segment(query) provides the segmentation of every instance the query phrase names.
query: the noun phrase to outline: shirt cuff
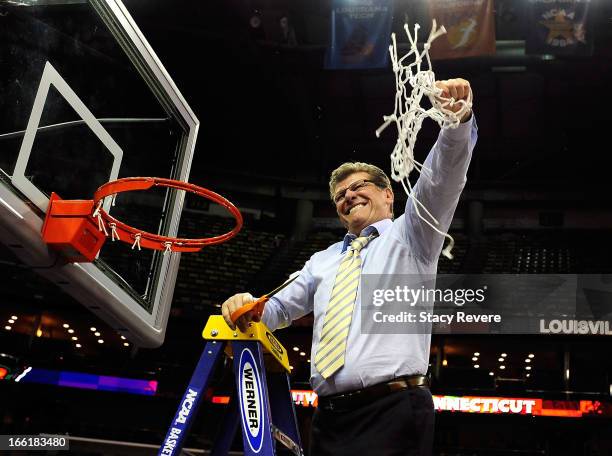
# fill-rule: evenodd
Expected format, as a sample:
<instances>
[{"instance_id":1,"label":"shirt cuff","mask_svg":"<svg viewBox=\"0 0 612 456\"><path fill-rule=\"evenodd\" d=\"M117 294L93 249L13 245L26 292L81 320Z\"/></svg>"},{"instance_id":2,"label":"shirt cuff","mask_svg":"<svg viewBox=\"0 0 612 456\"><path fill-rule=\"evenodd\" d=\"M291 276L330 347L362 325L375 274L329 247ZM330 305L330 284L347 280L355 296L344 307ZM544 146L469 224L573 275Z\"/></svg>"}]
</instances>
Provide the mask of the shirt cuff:
<instances>
[{"instance_id":1,"label":"shirt cuff","mask_svg":"<svg viewBox=\"0 0 612 456\"><path fill-rule=\"evenodd\" d=\"M277 329L281 329L289 326L288 322L288 316L283 306L279 300L275 297L271 297L266 304L262 317L262 321L271 331L275 331Z\"/></svg>"},{"instance_id":2,"label":"shirt cuff","mask_svg":"<svg viewBox=\"0 0 612 456\"><path fill-rule=\"evenodd\" d=\"M474 112L472 112L469 120L463 123L460 123L457 128L442 128L441 130L445 138L447 138L452 141L455 141L467 138L469 137L473 127L475 124L475 116Z\"/></svg>"}]
</instances>

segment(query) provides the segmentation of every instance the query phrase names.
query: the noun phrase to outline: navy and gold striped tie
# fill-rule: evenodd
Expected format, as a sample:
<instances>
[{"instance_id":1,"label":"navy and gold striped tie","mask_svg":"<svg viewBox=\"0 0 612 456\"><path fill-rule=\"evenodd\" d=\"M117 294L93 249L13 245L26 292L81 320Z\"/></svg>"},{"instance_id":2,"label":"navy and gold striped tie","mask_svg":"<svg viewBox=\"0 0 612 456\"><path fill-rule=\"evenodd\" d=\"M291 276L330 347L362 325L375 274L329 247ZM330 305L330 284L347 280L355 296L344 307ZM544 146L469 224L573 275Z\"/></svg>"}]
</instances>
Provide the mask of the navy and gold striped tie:
<instances>
[{"instance_id":1,"label":"navy and gold striped tie","mask_svg":"<svg viewBox=\"0 0 612 456\"><path fill-rule=\"evenodd\" d=\"M344 365L346 344L352 318L354 306L360 281L362 261L359 251L368 244L376 235L355 238L351 243L350 247L340 265L336 276L331 296L325 316L315 360L315 368L326 380Z\"/></svg>"}]
</instances>

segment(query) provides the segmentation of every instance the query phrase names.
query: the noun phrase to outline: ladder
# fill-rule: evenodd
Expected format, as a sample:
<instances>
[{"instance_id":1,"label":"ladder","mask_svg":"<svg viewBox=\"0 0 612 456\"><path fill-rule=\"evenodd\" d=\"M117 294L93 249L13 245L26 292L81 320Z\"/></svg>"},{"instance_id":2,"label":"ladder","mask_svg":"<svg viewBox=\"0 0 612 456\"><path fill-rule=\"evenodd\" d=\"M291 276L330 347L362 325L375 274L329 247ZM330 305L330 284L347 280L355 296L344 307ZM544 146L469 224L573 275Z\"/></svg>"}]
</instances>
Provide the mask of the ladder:
<instances>
[{"instance_id":1,"label":"ladder","mask_svg":"<svg viewBox=\"0 0 612 456\"><path fill-rule=\"evenodd\" d=\"M303 456L294 406L291 394L288 374L290 370L287 351L262 322L251 322L245 332L230 329L221 315L210 316L202 333L206 342L204 349L158 453L158 456L168 456L179 455L216 366L224 356L233 356L235 390L230 400L229 407L222 424L220 434L215 441L210 454L214 456L227 455L239 425L241 425L245 456L272 456L277 454L277 441L297 456ZM272 366L267 375L264 363L264 353L271 361Z\"/></svg>"}]
</instances>

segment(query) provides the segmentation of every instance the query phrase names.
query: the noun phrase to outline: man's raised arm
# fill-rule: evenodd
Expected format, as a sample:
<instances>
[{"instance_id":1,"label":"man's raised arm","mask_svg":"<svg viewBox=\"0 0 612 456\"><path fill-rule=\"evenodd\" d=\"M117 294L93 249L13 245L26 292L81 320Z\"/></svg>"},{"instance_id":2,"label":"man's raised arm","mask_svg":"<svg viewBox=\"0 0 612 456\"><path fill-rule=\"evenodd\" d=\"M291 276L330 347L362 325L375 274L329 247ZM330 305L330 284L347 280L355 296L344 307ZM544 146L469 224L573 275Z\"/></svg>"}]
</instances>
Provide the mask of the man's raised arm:
<instances>
[{"instance_id":1,"label":"man's raised arm","mask_svg":"<svg viewBox=\"0 0 612 456\"><path fill-rule=\"evenodd\" d=\"M413 197L424 206L439 223L436 227L445 234L449 227L461 193L465 185L467 171L477 138L477 129L473 113L469 110L463 117L460 124L456 129L444 128L440 131L438 138L425 160L423 170L414 188ZM416 253L423 260L429 262L438 258L445 238L419 217L417 211L430 222L435 225L432 219L418 203L409 197L407 201L405 213L405 233ZM471 90L469 82L463 79L453 79L444 81L437 81L435 85L443 90L442 96L447 98L451 96L457 100L466 100ZM456 111L459 107L449 109Z\"/></svg>"}]
</instances>

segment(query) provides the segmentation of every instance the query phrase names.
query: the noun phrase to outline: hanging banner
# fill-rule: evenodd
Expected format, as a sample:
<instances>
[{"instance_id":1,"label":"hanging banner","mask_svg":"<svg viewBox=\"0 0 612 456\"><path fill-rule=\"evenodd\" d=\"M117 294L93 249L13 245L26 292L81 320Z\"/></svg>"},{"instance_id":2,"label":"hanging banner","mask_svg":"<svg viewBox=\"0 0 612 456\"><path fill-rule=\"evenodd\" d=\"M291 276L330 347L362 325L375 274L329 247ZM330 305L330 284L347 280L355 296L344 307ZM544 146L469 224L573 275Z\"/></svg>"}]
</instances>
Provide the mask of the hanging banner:
<instances>
[{"instance_id":1,"label":"hanging banner","mask_svg":"<svg viewBox=\"0 0 612 456\"><path fill-rule=\"evenodd\" d=\"M493 12L493 0L429 0L429 7L431 18L436 20L438 25L446 28L447 32L432 43L430 55L433 59L450 59L495 54L495 24Z\"/></svg>"},{"instance_id":2,"label":"hanging banner","mask_svg":"<svg viewBox=\"0 0 612 456\"><path fill-rule=\"evenodd\" d=\"M331 37L331 44L326 57L325 68L330 69L365 69L386 67L388 61L392 14L392 0L333 0L332 6Z\"/></svg>"},{"instance_id":3,"label":"hanging banner","mask_svg":"<svg viewBox=\"0 0 612 456\"><path fill-rule=\"evenodd\" d=\"M526 53L531 54L542 54L588 56L593 53L592 31L590 26L589 13L592 9L591 0L529 0L528 29L529 30L526 43Z\"/></svg>"}]
</instances>

